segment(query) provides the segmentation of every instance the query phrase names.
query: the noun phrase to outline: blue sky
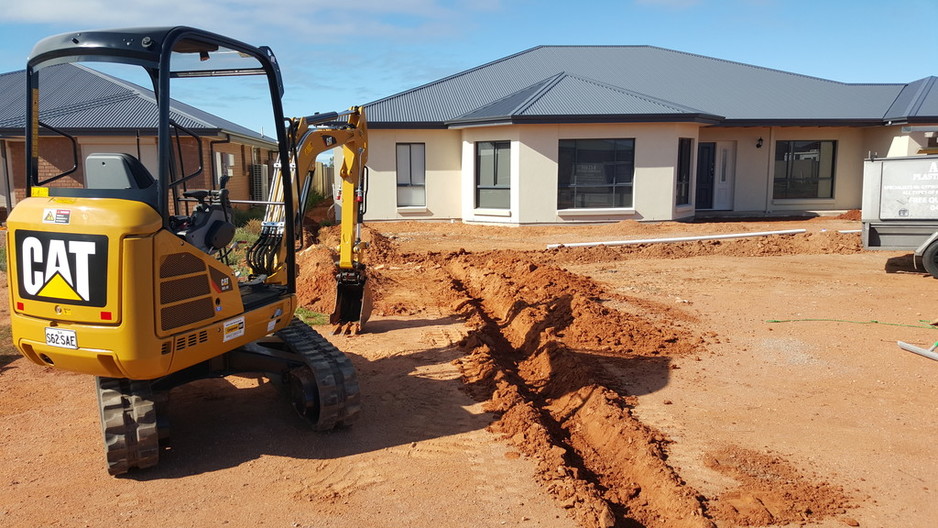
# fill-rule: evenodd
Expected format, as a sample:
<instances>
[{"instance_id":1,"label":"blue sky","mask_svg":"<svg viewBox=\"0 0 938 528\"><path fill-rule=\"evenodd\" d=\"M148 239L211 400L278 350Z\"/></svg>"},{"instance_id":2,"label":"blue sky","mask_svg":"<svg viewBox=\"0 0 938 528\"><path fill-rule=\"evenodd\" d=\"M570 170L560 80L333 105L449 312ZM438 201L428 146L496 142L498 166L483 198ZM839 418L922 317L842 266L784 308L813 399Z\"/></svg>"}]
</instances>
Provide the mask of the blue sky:
<instances>
[{"instance_id":1,"label":"blue sky","mask_svg":"<svg viewBox=\"0 0 938 528\"><path fill-rule=\"evenodd\" d=\"M903 83L938 74L933 27L938 17L938 0L564 0L359 0L344 2L313 0L32 0L12 2L0 11L0 73L22 69L34 42L50 34L105 27L191 25L234 37L254 45L269 45L279 57L286 87L284 106L286 115L306 115L365 103L540 45L651 45L844 82L859 83ZM267 107L252 97L220 97L214 93L196 91L184 101L259 131L264 124Z\"/></svg>"}]
</instances>

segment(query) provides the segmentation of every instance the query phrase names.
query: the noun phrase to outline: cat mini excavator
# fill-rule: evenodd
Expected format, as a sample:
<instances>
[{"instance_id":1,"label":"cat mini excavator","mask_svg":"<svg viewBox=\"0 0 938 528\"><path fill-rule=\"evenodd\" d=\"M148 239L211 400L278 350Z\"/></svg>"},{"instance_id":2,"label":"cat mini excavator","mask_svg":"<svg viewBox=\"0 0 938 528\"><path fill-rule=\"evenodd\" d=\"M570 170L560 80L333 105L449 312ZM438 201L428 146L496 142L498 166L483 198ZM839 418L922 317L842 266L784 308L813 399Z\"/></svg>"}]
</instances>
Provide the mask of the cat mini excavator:
<instances>
[{"instance_id":1,"label":"cat mini excavator","mask_svg":"<svg viewBox=\"0 0 938 528\"><path fill-rule=\"evenodd\" d=\"M283 91L278 64L272 51L191 27L83 31L50 37L37 43L27 63L26 162L26 196L8 216L8 270L13 342L22 354L36 364L95 375L107 467L112 476L156 465L168 430L165 407L170 389L197 379L260 372L285 388L294 409L318 431L351 424L359 415L360 399L356 373L348 357L296 317L296 252L302 241L302 219L310 167L320 152L342 147L343 200L336 323L359 324L368 316L365 268L358 260L358 227L367 143L365 117L361 109L284 120L281 102ZM171 106L171 87L190 79L256 75L265 78L279 150L275 167L260 237L246 254L252 272L239 276L228 263L234 229L226 176L206 173L201 160L208 159L186 116ZM67 131L61 107L60 93L43 91L67 63L92 63L103 68L132 67L151 83L158 111L149 133L156 135L155 175L136 156L122 152L94 152L94 145L80 145ZM74 164L40 150L52 143L72 145ZM82 93L82 84L73 84L70 97L80 102L110 95ZM212 183L208 189L188 189L195 181ZM83 106L69 108L80 115Z\"/></svg>"}]
</instances>

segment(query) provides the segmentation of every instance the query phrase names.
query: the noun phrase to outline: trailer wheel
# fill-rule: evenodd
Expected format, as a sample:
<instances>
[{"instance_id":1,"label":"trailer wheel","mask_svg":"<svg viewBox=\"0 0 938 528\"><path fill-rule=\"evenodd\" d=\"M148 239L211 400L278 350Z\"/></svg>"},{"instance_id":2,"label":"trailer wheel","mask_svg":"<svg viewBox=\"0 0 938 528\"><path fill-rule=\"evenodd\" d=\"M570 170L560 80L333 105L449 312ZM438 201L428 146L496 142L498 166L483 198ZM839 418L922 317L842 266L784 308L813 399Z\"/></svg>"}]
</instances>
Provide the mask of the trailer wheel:
<instances>
[{"instance_id":1,"label":"trailer wheel","mask_svg":"<svg viewBox=\"0 0 938 528\"><path fill-rule=\"evenodd\" d=\"M936 240L927 247L923 253L923 264L927 272L937 279L938 277L938 240Z\"/></svg>"}]
</instances>

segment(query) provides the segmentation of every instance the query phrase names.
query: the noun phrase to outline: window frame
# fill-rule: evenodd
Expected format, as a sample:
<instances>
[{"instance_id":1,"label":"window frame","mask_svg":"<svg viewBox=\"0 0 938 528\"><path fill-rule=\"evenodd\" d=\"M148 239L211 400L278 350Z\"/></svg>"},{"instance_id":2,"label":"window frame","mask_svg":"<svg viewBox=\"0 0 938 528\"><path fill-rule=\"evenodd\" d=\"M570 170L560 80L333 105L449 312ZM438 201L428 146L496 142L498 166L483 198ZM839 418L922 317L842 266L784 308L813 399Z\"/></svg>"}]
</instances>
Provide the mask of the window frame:
<instances>
[{"instance_id":1,"label":"window frame","mask_svg":"<svg viewBox=\"0 0 938 528\"><path fill-rule=\"evenodd\" d=\"M634 209L635 195L635 156L637 141L633 138L579 138L559 139L558 150L557 208L561 211L569 211L595 209ZM600 165L600 170L607 183L589 182L577 182L577 166L591 164L590 162L578 162L579 153L587 150L577 147L580 142L614 142L614 160L591 163ZM592 196L604 194L611 198L613 205L577 205ZM564 148L573 148L573 156L570 161L569 174L569 183L563 184L564 162ZM615 205L615 203L618 189L627 189L628 204ZM617 178L615 165L621 165L627 167L625 176L621 182ZM580 196L577 189L595 189L609 187L608 193L584 192ZM561 195L566 190L572 191L571 199L562 201ZM608 183L610 167L615 181ZM626 148L619 148L619 144L624 144ZM623 152L624 159L618 159Z\"/></svg>"},{"instance_id":2,"label":"window frame","mask_svg":"<svg viewBox=\"0 0 938 528\"><path fill-rule=\"evenodd\" d=\"M835 198L837 147L837 140L803 139L776 140L775 148L772 187L772 200L831 200ZM807 178L794 178L795 166L795 161L805 161L809 158L795 158L799 155L811 154L810 150L795 150L798 143L805 144L818 143L817 158L812 172L816 172L818 176ZM791 189L799 182L812 182L815 190L813 196L807 196ZM827 195L820 196L823 181L829 181ZM825 151L824 144L829 144L830 160L825 160ZM829 165L829 176L822 177L821 172L825 166ZM784 174L779 178L779 164L784 162ZM784 194L779 194L780 183L784 183ZM781 153L783 159L779 159Z\"/></svg>"},{"instance_id":3,"label":"window frame","mask_svg":"<svg viewBox=\"0 0 938 528\"><path fill-rule=\"evenodd\" d=\"M476 209L510 209L511 169L511 140L494 140L490 141L475 141L475 159L474 204ZM491 145L493 150L492 163L493 184L484 186L481 181L483 167L481 150L484 145ZM504 194L501 204L483 204L483 191L499 191L499 195ZM500 166L506 170L507 174L501 175L499 170ZM507 156L503 166L501 156Z\"/></svg>"},{"instance_id":4,"label":"window frame","mask_svg":"<svg viewBox=\"0 0 938 528\"><path fill-rule=\"evenodd\" d=\"M397 207L426 207L426 143L420 142L403 142L395 144L395 165L396 187L396 201ZM415 183L414 173L415 171L414 158L414 147L419 145L421 153L421 161L422 167L418 166L416 168L422 168L422 174L421 181ZM402 203L405 202L416 202L416 200L402 200L402 189L411 190L415 190L419 188L422 192L422 203ZM401 165L401 147L407 147L408 157L406 182L402 182Z\"/></svg>"}]
</instances>

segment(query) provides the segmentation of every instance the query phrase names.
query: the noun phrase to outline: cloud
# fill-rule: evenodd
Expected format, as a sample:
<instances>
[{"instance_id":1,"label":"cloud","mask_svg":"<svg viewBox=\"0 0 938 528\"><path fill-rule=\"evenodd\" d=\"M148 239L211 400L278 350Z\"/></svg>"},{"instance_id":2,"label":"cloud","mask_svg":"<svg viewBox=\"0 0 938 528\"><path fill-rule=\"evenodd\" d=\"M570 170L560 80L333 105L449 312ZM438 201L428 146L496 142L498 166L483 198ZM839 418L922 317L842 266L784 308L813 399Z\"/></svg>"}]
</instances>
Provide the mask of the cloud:
<instances>
[{"instance_id":1,"label":"cloud","mask_svg":"<svg viewBox=\"0 0 938 528\"><path fill-rule=\"evenodd\" d=\"M303 41L325 37L400 36L442 35L447 31L458 31L465 19L466 13L483 12L499 9L501 0L358 0L354 2L317 2L313 0L163 0L156 2L141 0L32 0L13 2L0 11L0 22L44 24L68 24L76 29L82 28L191 25L234 35L281 34L288 31L287 36Z\"/></svg>"}]
</instances>

